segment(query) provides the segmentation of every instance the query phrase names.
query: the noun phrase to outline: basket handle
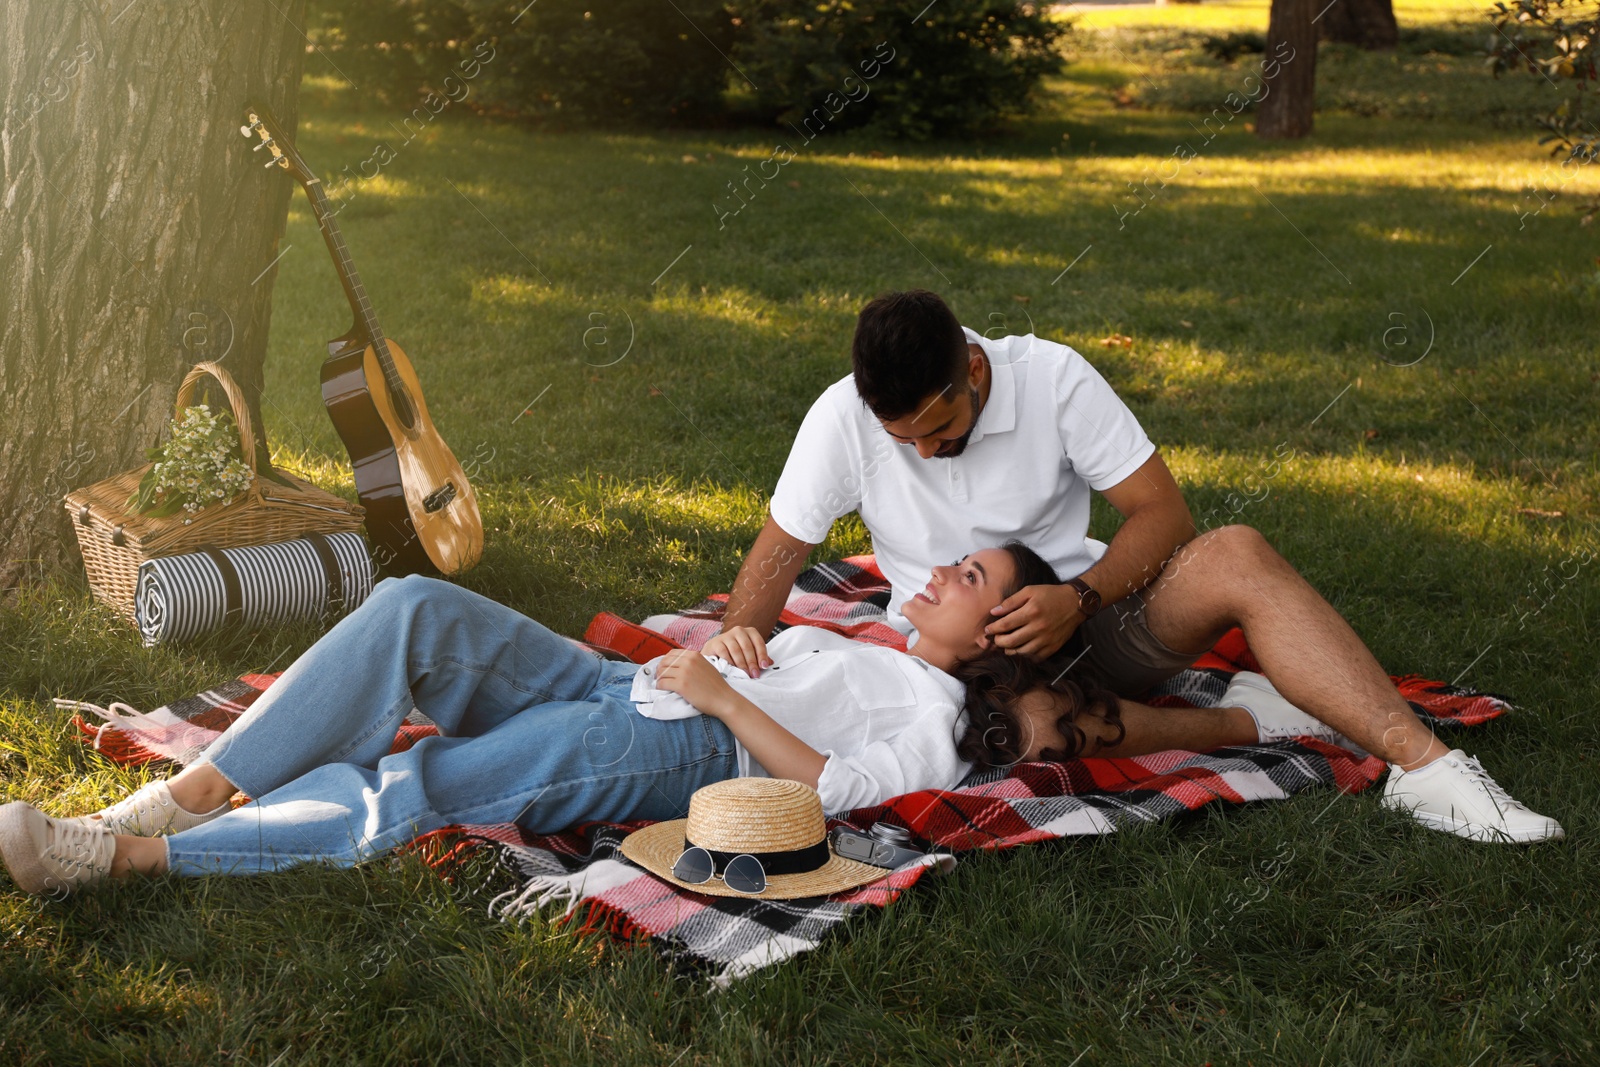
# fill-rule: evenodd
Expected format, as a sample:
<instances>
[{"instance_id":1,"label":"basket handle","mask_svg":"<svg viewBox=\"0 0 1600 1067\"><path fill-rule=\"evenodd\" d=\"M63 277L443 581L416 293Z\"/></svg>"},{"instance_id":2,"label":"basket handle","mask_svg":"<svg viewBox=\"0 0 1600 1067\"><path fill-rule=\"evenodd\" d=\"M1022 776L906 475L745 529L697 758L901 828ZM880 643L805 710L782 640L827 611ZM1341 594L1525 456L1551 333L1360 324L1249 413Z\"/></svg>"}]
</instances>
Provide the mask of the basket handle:
<instances>
[{"instance_id":1,"label":"basket handle","mask_svg":"<svg viewBox=\"0 0 1600 1067\"><path fill-rule=\"evenodd\" d=\"M250 412L240 388L227 371L215 362L204 361L194 364L183 379L178 392L175 407L175 418L181 419L184 410L190 405L197 383L207 375L213 377L222 387L229 401L239 433L243 460L253 473L256 469L254 431Z\"/></svg>"}]
</instances>

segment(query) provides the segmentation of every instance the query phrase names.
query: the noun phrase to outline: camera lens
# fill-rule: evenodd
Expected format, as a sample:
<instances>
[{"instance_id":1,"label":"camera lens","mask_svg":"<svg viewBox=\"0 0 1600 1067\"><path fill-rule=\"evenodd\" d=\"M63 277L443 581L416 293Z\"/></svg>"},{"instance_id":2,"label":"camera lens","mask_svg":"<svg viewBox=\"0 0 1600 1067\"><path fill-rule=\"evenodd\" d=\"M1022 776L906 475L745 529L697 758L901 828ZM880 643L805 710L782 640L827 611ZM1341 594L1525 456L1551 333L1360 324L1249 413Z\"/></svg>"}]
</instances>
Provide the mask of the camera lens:
<instances>
[{"instance_id":1,"label":"camera lens","mask_svg":"<svg viewBox=\"0 0 1600 1067\"><path fill-rule=\"evenodd\" d=\"M876 840L900 847L911 847L911 834L905 829L895 825L880 821L875 823L870 830L871 836Z\"/></svg>"}]
</instances>

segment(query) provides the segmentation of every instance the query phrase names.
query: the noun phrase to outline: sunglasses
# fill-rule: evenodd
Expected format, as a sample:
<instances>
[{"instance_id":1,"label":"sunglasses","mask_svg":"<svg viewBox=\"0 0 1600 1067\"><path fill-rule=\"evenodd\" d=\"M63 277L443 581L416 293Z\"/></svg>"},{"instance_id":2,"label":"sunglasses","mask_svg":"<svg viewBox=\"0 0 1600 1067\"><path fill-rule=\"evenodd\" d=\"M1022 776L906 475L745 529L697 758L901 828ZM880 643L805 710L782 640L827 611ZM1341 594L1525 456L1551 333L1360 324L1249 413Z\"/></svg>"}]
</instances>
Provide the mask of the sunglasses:
<instances>
[{"instance_id":1,"label":"sunglasses","mask_svg":"<svg viewBox=\"0 0 1600 1067\"><path fill-rule=\"evenodd\" d=\"M717 871L715 858L706 848L693 846L686 849L673 864L672 873L677 880L691 884L701 884L718 877L729 889L742 894L755 895L764 892L767 886L765 870L760 860L753 855L743 854L732 857L721 872Z\"/></svg>"}]
</instances>

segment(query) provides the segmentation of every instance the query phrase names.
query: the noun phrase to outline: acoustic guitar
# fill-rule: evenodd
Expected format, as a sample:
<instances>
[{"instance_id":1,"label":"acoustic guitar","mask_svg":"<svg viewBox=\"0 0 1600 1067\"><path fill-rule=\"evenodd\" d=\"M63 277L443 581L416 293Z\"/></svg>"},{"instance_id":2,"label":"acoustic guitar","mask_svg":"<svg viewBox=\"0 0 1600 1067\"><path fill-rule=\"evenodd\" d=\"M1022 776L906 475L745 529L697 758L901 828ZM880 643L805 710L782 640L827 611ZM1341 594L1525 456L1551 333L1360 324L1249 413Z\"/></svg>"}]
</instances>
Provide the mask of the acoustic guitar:
<instances>
[{"instance_id":1,"label":"acoustic guitar","mask_svg":"<svg viewBox=\"0 0 1600 1067\"><path fill-rule=\"evenodd\" d=\"M284 168L300 183L310 201L355 318L349 331L328 342L328 357L322 365L321 385L324 404L350 456L358 494L380 566L392 573L459 573L477 564L483 549L483 528L475 494L463 469L431 422L416 371L398 344L384 335L346 246L325 190L270 113L263 107L251 107L242 135L260 138L253 151L269 150L267 166Z\"/></svg>"}]
</instances>

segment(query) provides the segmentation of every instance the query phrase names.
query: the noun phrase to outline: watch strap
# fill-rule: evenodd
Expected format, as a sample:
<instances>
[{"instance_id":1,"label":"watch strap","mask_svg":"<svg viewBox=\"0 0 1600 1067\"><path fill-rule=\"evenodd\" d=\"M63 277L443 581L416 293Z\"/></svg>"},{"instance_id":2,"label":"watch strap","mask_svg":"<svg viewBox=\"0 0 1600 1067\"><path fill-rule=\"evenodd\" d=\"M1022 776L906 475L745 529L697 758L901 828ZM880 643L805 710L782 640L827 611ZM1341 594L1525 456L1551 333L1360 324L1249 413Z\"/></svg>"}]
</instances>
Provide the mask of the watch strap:
<instances>
[{"instance_id":1,"label":"watch strap","mask_svg":"<svg viewBox=\"0 0 1600 1067\"><path fill-rule=\"evenodd\" d=\"M1079 612L1087 618L1093 616L1099 609L1101 605L1101 599L1097 591L1081 577L1070 578L1065 583L1077 591L1079 598Z\"/></svg>"}]
</instances>

